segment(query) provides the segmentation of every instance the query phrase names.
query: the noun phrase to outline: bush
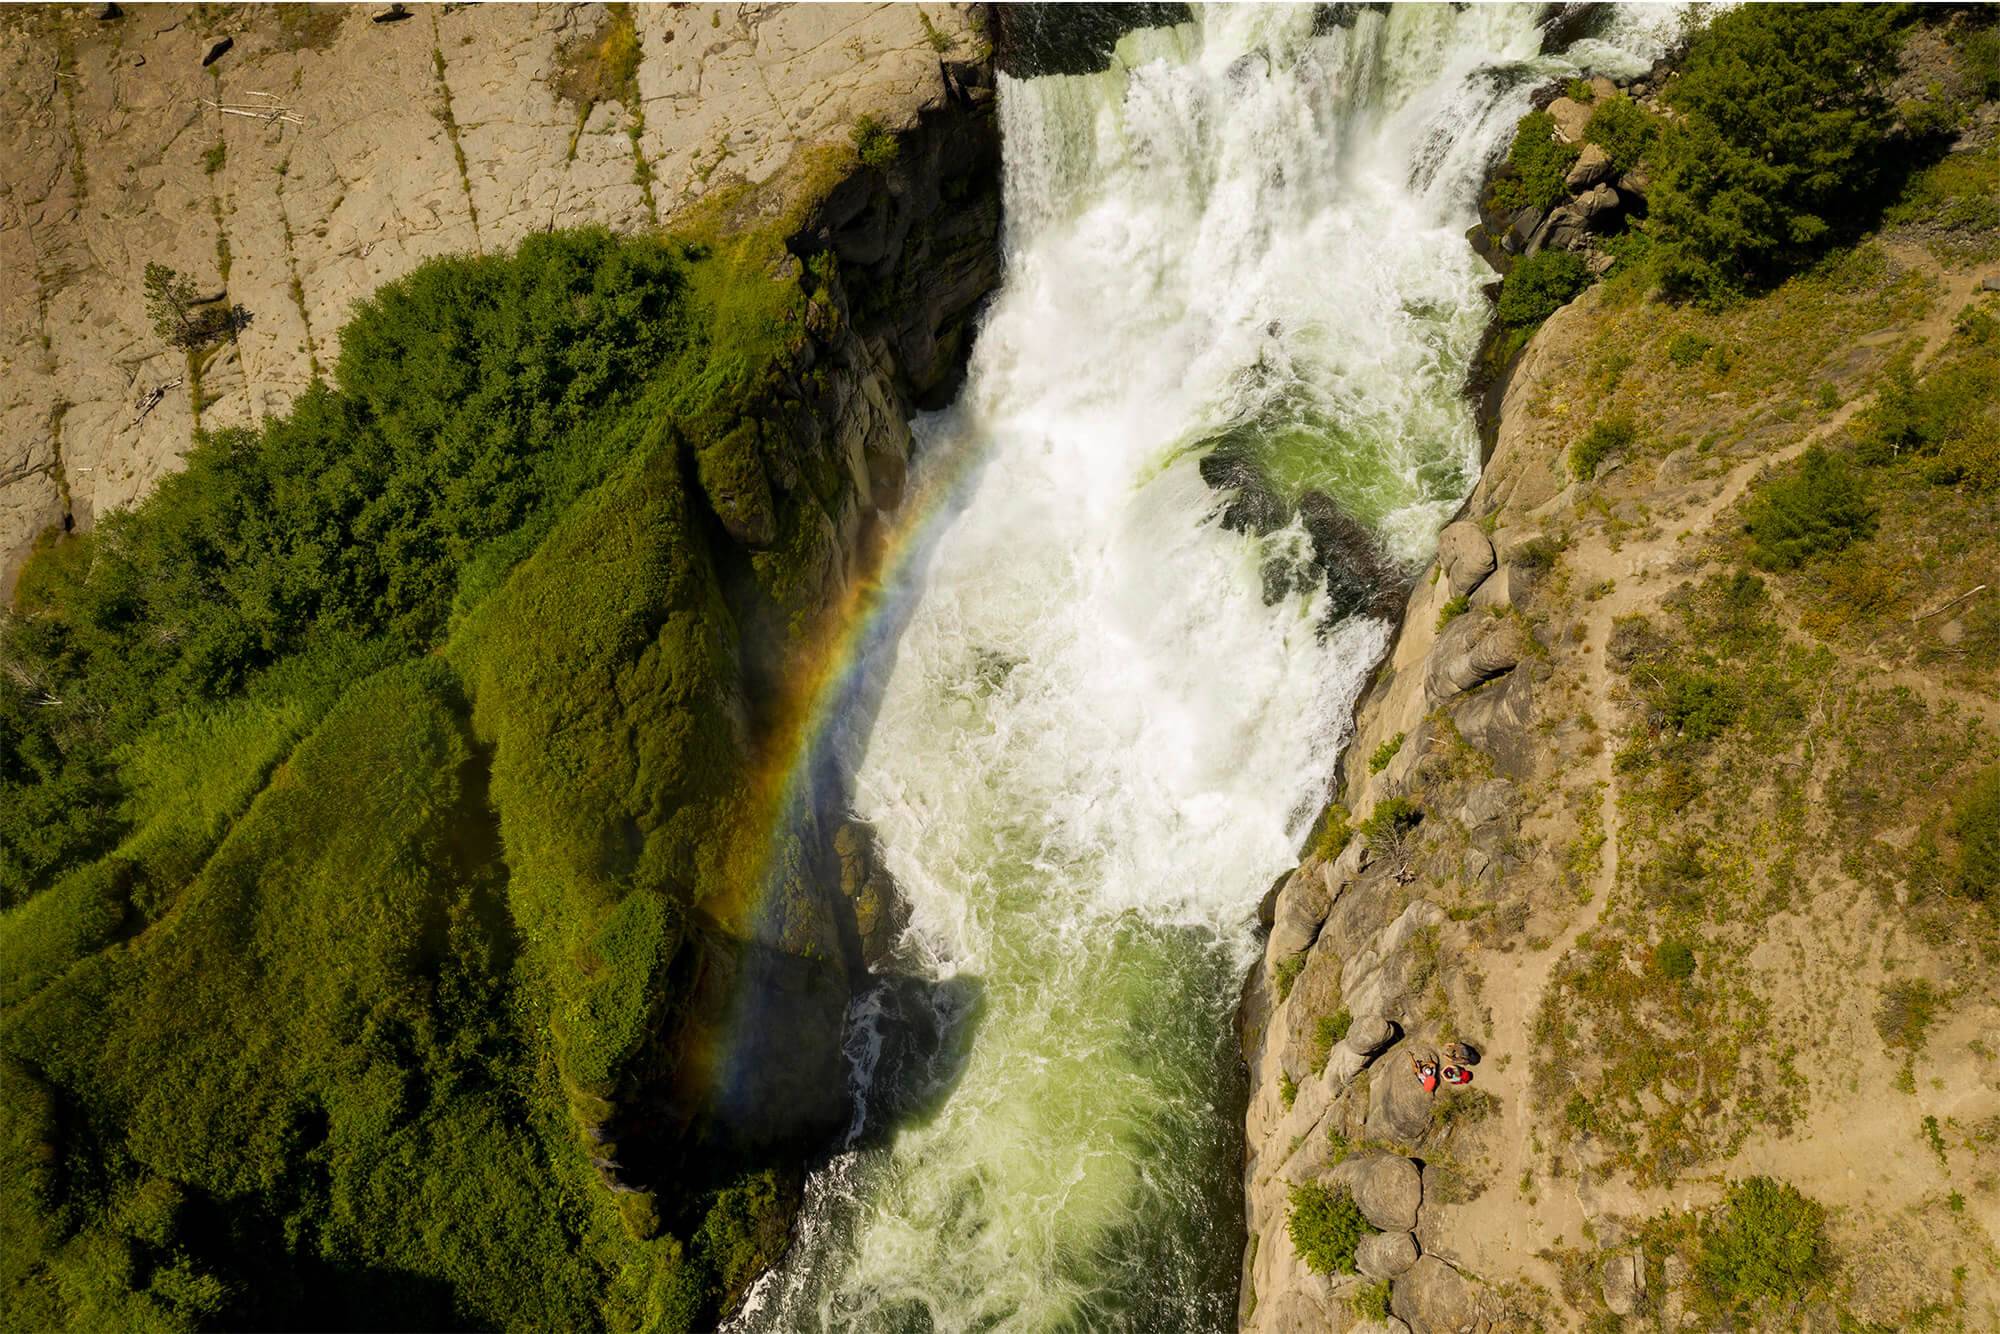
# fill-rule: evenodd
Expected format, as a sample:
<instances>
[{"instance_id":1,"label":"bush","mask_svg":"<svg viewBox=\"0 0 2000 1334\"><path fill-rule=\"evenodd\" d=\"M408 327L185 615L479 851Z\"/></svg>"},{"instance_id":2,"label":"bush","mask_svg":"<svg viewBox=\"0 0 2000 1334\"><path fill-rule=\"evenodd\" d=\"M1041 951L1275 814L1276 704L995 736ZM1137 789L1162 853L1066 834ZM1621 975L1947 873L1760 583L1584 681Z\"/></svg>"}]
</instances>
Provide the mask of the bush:
<instances>
[{"instance_id":1,"label":"bush","mask_svg":"<svg viewBox=\"0 0 2000 1334\"><path fill-rule=\"evenodd\" d=\"M1727 11L1693 37L1680 73L1664 95L1681 115L1664 128L1657 156L1661 164L1649 200L1651 229L1668 250L1662 273L1670 295L1710 300L1777 281L1828 243L1834 220L1849 214L1876 184L1893 115L1881 86L1895 66L1893 28L1899 17L1889 6L1750 5Z\"/></svg>"},{"instance_id":2,"label":"bush","mask_svg":"<svg viewBox=\"0 0 2000 1334\"><path fill-rule=\"evenodd\" d=\"M1906 457L1925 459L1925 476L1939 484L1961 484L1976 492L2000 487L2000 360L1976 337L1982 326L1970 321L1963 352L1918 381L1906 364L1893 369L1868 415L1866 431L1856 453L1863 463L1881 465Z\"/></svg>"},{"instance_id":3,"label":"bush","mask_svg":"<svg viewBox=\"0 0 2000 1334\"><path fill-rule=\"evenodd\" d=\"M1929 1030L1944 999L1939 990L1926 979L1901 979L1882 987L1874 1023L1886 1047L1915 1052L1922 1051Z\"/></svg>"},{"instance_id":4,"label":"bush","mask_svg":"<svg viewBox=\"0 0 2000 1334\"><path fill-rule=\"evenodd\" d=\"M900 144L895 134L871 117L864 115L856 122L850 133L861 162L870 167L885 170L898 160Z\"/></svg>"},{"instance_id":5,"label":"bush","mask_svg":"<svg viewBox=\"0 0 2000 1334\"><path fill-rule=\"evenodd\" d=\"M1732 1184L1722 1205L1702 1224L1696 1268L1708 1299L1720 1308L1746 1311L1798 1301L1825 1277L1830 1255L1824 1232L1824 1209L1790 1185L1760 1175Z\"/></svg>"},{"instance_id":6,"label":"bush","mask_svg":"<svg viewBox=\"0 0 2000 1334\"><path fill-rule=\"evenodd\" d=\"M1719 736L1734 722L1741 706L1736 694L1724 681L1708 673L1670 665L1656 673L1655 697L1663 728L1676 737L1695 744L1707 743Z\"/></svg>"},{"instance_id":7,"label":"bush","mask_svg":"<svg viewBox=\"0 0 2000 1334\"><path fill-rule=\"evenodd\" d=\"M1311 843L1311 855L1323 861L1331 861L1344 849L1352 834L1347 808L1339 803L1331 803L1322 812Z\"/></svg>"},{"instance_id":8,"label":"bush","mask_svg":"<svg viewBox=\"0 0 2000 1334\"><path fill-rule=\"evenodd\" d=\"M1317 1016L1311 1046L1312 1067L1316 1075L1323 1071L1334 1047L1346 1036L1351 1027L1352 1019L1348 1010L1344 1007L1333 1014Z\"/></svg>"},{"instance_id":9,"label":"bush","mask_svg":"<svg viewBox=\"0 0 2000 1334\"><path fill-rule=\"evenodd\" d=\"M1516 129L1505 167L1490 186L1488 205L1501 213L1511 214L1525 207L1548 210L1567 197L1566 177L1580 150L1557 140L1555 120L1547 111L1536 111L1523 118Z\"/></svg>"},{"instance_id":10,"label":"bush","mask_svg":"<svg viewBox=\"0 0 2000 1334\"><path fill-rule=\"evenodd\" d=\"M1958 843L1955 878L1959 891L1975 899L1988 900L2000 889L2000 765L1987 769L1975 778L1956 803L1952 824Z\"/></svg>"},{"instance_id":11,"label":"bush","mask_svg":"<svg viewBox=\"0 0 2000 1334\"><path fill-rule=\"evenodd\" d=\"M1364 1321L1385 1322L1392 1316L1391 1299L1391 1284L1389 1280L1383 1279L1361 1285L1356 1288L1350 1301L1350 1309L1357 1318Z\"/></svg>"},{"instance_id":12,"label":"bush","mask_svg":"<svg viewBox=\"0 0 2000 1334\"><path fill-rule=\"evenodd\" d=\"M1422 814L1409 799L1398 796L1379 800L1368 817L1358 827L1358 831L1371 847L1393 846L1419 822Z\"/></svg>"},{"instance_id":13,"label":"bush","mask_svg":"<svg viewBox=\"0 0 2000 1334\"><path fill-rule=\"evenodd\" d=\"M1441 605L1435 626L1441 632L1449 623L1465 613L1470 608L1469 595L1459 594L1453 596Z\"/></svg>"},{"instance_id":14,"label":"bush","mask_svg":"<svg viewBox=\"0 0 2000 1334\"><path fill-rule=\"evenodd\" d=\"M1865 498L1861 482L1843 458L1832 455L1815 445L1806 452L1796 473L1767 480L1756 487L1746 508L1746 529L1751 539L1750 560L1759 567L1768 570L1792 570L1815 556L1838 551L1873 534L1876 511Z\"/></svg>"},{"instance_id":15,"label":"bush","mask_svg":"<svg viewBox=\"0 0 2000 1334\"><path fill-rule=\"evenodd\" d=\"M1610 158L1614 171L1622 175L1636 167L1657 136L1657 120L1636 102L1621 93L1598 105L1587 123L1584 134L1585 141L1601 146Z\"/></svg>"},{"instance_id":16,"label":"bush","mask_svg":"<svg viewBox=\"0 0 2000 1334\"><path fill-rule=\"evenodd\" d=\"M1686 368L1698 363L1714 345L1711 341L1695 333L1684 331L1671 336L1666 345L1666 354L1670 362L1677 367Z\"/></svg>"},{"instance_id":17,"label":"bush","mask_svg":"<svg viewBox=\"0 0 2000 1334\"><path fill-rule=\"evenodd\" d=\"M1668 980L1678 982L1688 980L1695 971L1696 963L1692 950L1683 940L1668 940L1660 943L1653 951L1653 964L1656 971Z\"/></svg>"},{"instance_id":18,"label":"bush","mask_svg":"<svg viewBox=\"0 0 2000 1334\"><path fill-rule=\"evenodd\" d=\"M1631 417L1622 415L1598 420L1583 437L1572 445L1568 460L1571 474L1579 480L1591 480L1608 456L1630 446L1636 436L1636 429Z\"/></svg>"},{"instance_id":19,"label":"bush","mask_svg":"<svg viewBox=\"0 0 2000 1334\"><path fill-rule=\"evenodd\" d=\"M1517 262L1503 280L1497 306L1498 317L1506 324L1518 328L1537 325L1585 289L1590 281L1588 269L1581 258L1571 252L1544 249Z\"/></svg>"},{"instance_id":20,"label":"bush","mask_svg":"<svg viewBox=\"0 0 2000 1334\"><path fill-rule=\"evenodd\" d=\"M1355 1273L1354 1254L1360 1239L1379 1230L1371 1226L1346 1189L1309 1182L1295 1184L1290 1188L1287 1227L1296 1252L1313 1271L1326 1275Z\"/></svg>"},{"instance_id":21,"label":"bush","mask_svg":"<svg viewBox=\"0 0 2000 1334\"><path fill-rule=\"evenodd\" d=\"M1383 742L1370 757L1368 767L1371 774L1378 773L1385 769L1399 751L1405 739L1406 734L1399 732L1393 737Z\"/></svg>"}]
</instances>

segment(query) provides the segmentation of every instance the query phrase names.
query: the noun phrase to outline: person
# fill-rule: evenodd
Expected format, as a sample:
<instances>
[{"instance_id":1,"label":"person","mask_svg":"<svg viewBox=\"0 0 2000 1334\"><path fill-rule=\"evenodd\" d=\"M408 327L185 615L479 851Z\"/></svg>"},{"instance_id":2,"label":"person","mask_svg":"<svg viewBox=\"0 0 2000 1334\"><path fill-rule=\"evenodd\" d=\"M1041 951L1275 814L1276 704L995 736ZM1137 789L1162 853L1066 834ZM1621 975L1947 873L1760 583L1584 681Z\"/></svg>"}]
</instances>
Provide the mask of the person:
<instances>
[{"instance_id":1,"label":"person","mask_svg":"<svg viewBox=\"0 0 2000 1334\"><path fill-rule=\"evenodd\" d=\"M1435 1062L1426 1058L1421 1058L1413 1053L1411 1058L1413 1071L1427 1093L1433 1093L1437 1084L1437 1068Z\"/></svg>"},{"instance_id":2,"label":"person","mask_svg":"<svg viewBox=\"0 0 2000 1334\"><path fill-rule=\"evenodd\" d=\"M1467 1067L1477 1064L1480 1058L1476 1049L1463 1042L1454 1042L1447 1045L1444 1054L1447 1061L1462 1067Z\"/></svg>"},{"instance_id":3,"label":"person","mask_svg":"<svg viewBox=\"0 0 2000 1334\"><path fill-rule=\"evenodd\" d=\"M1442 1072L1442 1079L1446 1084L1456 1087L1472 1082L1472 1073L1469 1069L1456 1065L1447 1065Z\"/></svg>"}]
</instances>

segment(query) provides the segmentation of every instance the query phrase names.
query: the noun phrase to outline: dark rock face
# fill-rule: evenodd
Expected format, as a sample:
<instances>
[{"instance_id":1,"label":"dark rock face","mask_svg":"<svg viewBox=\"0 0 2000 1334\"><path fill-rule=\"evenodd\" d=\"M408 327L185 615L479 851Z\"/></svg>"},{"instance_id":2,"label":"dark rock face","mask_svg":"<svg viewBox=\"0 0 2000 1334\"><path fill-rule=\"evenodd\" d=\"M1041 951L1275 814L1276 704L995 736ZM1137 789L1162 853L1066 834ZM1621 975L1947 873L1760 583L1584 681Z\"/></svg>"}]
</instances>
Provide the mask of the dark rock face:
<instances>
[{"instance_id":1,"label":"dark rock face","mask_svg":"<svg viewBox=\"0 0 2000 1334\"><path fill-rule=\"evenodd\" d=\"M1117 42L1127 33L1139 28L1177 25L1191 20L1190 7L1184 3L1022 3L993 6L995 65L1011 77L1024 78L1047 74L1092 74L1106 69Z\"/></svg>"},{"instance_id":2,"label":"dark rock face","mask_svg":"<svg viewBox=\"0 0 2000 1334\"><path fill-rule=\"evenodd\" d=\"M1400 600L1404 580L1373 534L1362 524L1345 513L1331 499L1318 491L1307 491L1299 504L1303 524L1311 538L1315 565L1323 572L1330 599L1328 621L1338 620L1354 614L1388 615Z\"/></svg>"}]
</instances>

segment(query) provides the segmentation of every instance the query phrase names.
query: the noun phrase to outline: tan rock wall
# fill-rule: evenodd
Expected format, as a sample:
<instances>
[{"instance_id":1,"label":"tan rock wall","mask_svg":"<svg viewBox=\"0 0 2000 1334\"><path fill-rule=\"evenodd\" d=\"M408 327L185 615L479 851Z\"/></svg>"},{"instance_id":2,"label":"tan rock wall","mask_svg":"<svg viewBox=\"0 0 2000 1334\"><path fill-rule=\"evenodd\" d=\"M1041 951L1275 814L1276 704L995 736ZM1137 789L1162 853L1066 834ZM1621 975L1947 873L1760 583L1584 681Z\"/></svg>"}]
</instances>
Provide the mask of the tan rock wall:
<instances>
[{"instance_id":1,"label":"tan rock wall","mask_svg":"<svg viewBox=\"0 0 2000 1334\"><path fill-rule=\"evenodd\" d=\"M862 115L899 130L949 96L940 60L969 58L981 45L968 6L825 5L644 6L637 9L639 108L601 102L583 123L553 87L563 42L593 32L606 16L602 5L412 6L406 20L375 24L370 6L299 9L132 5L119 20L96 21L85 8L28 7L0 14L0 592L39 532L68 521L80 528L145 494L189 449L198 416L187 383L172 387L142 417L140 400L186 374L183 356L163 346L146 321L140 281L147 262L165 262L249 309L253 322L202 371L200 427L240 426L281 411L338 357L338 331L352 302L436 255L506 249L531 231L597 222L625 232L649 226L729 182L769 180L804 146L844 142ZM281 107L302 124L225 115L210 104ZM205 68L203 56L224 35L233 47Z\"/></svg>"}]
</instances>

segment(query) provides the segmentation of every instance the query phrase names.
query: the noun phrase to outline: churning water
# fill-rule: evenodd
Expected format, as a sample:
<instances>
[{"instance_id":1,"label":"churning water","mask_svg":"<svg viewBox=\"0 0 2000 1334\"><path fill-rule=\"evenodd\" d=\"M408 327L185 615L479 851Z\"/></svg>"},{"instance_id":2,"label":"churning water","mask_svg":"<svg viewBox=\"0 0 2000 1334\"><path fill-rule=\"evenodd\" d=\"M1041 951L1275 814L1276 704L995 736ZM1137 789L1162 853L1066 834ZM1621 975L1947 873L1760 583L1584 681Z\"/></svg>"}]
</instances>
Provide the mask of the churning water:
<instances>
[{"instance_id":1,"label":"churning water","mask_svg":"<svg viewBox=\"0 0 2000 1334\"><path fill-rule=\"evenodd\" d=\"M1130 34L1105 74L1000 81L1007 215L1004 283L981 329L959 405L919 424L923 469L951 471L953 495L908 578L902 635L880 652L880 705L855 774L856 800L914 914L904 947L908 969L934 981L952 1036L914 1113L816 1173L791 1255L756 1291L736 1326L746 1330L1215 1330L1233 1325L1240 1244L1240 1100L1231 1021L1240 981L1255 956L1253 909L1321 805L1354 699L1389 630L1368 618L1324 625L1325 591L1266 599L1262 567L1303 549L1297 527L1261 536L1225 530L1196 465L1207 443L1227 435L1287 492L1324 491L1406 564L1420 560L1477 475L1477 442L1461 385L1485 321L1484 273L1464 240L1482 170L1546 77L1620 59L1613 46L1540 57L1539 7L1398 7L1317 31L1310 6L1211 9L1194 24ZM857 1005L852 1046L864 1079L876 1054L873 1003Z\"/></svg>"}]
</instances>

